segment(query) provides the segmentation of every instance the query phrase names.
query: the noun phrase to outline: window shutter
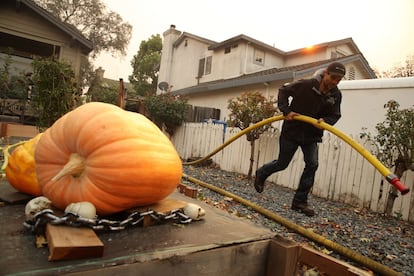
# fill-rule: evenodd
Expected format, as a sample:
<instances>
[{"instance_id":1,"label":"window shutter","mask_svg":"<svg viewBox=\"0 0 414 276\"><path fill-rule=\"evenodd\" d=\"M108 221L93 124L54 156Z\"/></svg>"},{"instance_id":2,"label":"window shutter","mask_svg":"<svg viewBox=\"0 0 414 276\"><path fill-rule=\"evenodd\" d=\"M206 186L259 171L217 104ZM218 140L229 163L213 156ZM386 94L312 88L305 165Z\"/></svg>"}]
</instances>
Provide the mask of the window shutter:
<instances>
[{"instance_id":1,"label":"window shutter","mask_svg":"<svg viewBox=\"0 0 414 276\"><path fill-rule=\"evenodd\" d=\"M210 56L206 58L205 74L207 75L211 73L212 61L212 56Z\"/></svg>"},{"instance_id":2,"label":"window shutter","mask_svg":"<svg viewBox=\"0 0 414 276\"><path fill-rule=\"evenodd\" d=\"M198 75L197 74L198 78L201 78L203 76L204 72L204 70L205 58L203 58L199 60Z\"/></svg>"}]
</instances>

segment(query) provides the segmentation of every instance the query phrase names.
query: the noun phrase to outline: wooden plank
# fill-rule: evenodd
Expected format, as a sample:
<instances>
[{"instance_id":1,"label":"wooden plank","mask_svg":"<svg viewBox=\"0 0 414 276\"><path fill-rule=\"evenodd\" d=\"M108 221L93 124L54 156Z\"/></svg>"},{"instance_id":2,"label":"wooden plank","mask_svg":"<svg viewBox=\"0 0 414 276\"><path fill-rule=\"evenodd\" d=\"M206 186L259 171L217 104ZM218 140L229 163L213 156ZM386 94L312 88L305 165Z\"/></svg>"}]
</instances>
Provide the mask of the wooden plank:
<instances>
[{"instance_id":1,"label":"wooden plank","mask_svg":"<svg viewBox=\"0 0 414 276\"><path fill-rule=\"evenodd\" d=\"M372 272L366 271L355 267L340 260L334 258L330 256L317 251L311 248L306 246L301 246L299 254L299 263L305 264L311 267L316 267L320 271L327 275L344 276L373 276Z\"/></svg>"},{"instance_id":2,"label":"wooden plank","mask_svg":"<svg viewBox=\"0 0 414 276\"><path fill-rule=\"evenodd\" d=\"M0 133L0 137L6 137L7 135L7 123L1 123Z\"/></svg>"},{"instance_id":3,"label":"wooden plank","mask_svg":"<svg viewBox=\"0 0 414 276\"><path fill-rule=\"evenodd\" d=\"M98 275L102 276L123 275L128 275L145 276L149 275L160 276L183 275L211 276L222 275L230 276L251 275L265 275L266 265L266 259L268 248L269 240L263 240L214 248L206 250L205 248L188 254L176 254L167 258L160 257L161 252L157 253L157 258L152 258L151 253L146 255L152 259L141 262L139 261L131 262L126 265L114 265L87 271L83 271L75 273L71 273L72 276L91 276Z\"/></svg>"},{"instance_id":4,"label":"wooden plank","mask_svg":"<svg viewBox=\"0 0 414 276\"><path fill-rule=\"evenodd\" d=\"M102 242L91 228L86 228L84 227L80 228L63 225L55 225L47 224L46 229L46 236L50 254L48 260L50 261L75 259L94 258L103 257L104 247Z\"/></svg>"},{"instance_id":5,"label":"wooden plank","mask_svg":"<svg viewBox=\"0 0 414 276\"><path fill-rule=\"evenodd\" d=\"M297 275L297 265L299 252L299 248L298 244L290 240L285 239L281 236L277 236L269 243L269 251L267 263L267 268L266 275L271 276L271 275L286 276Z\"/></svg>"}]
</instances>

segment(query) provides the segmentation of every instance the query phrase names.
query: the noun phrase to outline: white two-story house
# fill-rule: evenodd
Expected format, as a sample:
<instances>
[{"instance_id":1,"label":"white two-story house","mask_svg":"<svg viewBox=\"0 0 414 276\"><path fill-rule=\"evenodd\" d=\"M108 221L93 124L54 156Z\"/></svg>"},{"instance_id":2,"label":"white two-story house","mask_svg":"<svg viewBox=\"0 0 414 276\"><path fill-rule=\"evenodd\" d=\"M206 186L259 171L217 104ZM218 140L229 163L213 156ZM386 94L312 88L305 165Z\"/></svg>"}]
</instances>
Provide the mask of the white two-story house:
<instances>
[{"instance_id":1,"label":"white two-story house","mask_svg":"<svg viewBox=\"0 0 414 276\"><path fill-rule=\"evenodd\" d=\"M376 78L375 74L353 40L349 38L323 43L309 47L286 52L242 34L221 42L217 42L188 33L177 30L173 24L163 34L163 46L158 81L159 93L168 92L186 96L198 115L194 117L198 122L207 119L215 119L225 121L229 113L227 108L228 100L240 96L242 92L260 91L263 95L277 97L278 89L284 83L303 78L309 77L317 70L325 67L334 60L341 62L346 66L347 73L344 79L351 80Z\"/></svg>"}]
</instances>

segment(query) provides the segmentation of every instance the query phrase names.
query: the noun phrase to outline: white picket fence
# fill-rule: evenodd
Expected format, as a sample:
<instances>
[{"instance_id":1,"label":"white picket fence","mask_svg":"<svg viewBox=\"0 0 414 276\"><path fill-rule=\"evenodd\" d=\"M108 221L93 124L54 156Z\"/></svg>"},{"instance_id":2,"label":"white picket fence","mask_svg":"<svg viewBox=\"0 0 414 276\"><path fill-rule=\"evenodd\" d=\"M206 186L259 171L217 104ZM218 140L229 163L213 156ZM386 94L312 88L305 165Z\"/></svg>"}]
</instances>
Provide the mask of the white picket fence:
<instances>
[{"instance_id":1,"label":"white picket fence","mask_svg":"<svg viewBox=\"0 0 414 276\"><path fill-rule=\"evenodd\" d=\"M312 191L313 195L334 201L346 203L358 208L366 208L379 213L384 212L389 191L391 186L373 165L348 144L334 135L325 131L323 142L319 145L319 166ZM186 123L177 130L171 139L182 159L207 156L239 132L237 128L228 128L224 129L223 125L204 123ZM222 170L244 174L248 173L250 158L250 143L242 136L210 158L219 165ZM256 142L255 159L253 172L261 165L277 158L279 149L278 142L280 124L276 124L276 129L261 136ZM297 187L304 165L301 151L298 150L288 168L269 177L268 181L293 189ZM403 196L399 195L394 203L393 215L407 221L414 222L414 199L413 192L411 191ZM414 175L413 171L407 171L401 180L411 190L413 189ZM355 138L355 141L362 145L370 152L370 145Z\"/></svg>"}]
</instances>

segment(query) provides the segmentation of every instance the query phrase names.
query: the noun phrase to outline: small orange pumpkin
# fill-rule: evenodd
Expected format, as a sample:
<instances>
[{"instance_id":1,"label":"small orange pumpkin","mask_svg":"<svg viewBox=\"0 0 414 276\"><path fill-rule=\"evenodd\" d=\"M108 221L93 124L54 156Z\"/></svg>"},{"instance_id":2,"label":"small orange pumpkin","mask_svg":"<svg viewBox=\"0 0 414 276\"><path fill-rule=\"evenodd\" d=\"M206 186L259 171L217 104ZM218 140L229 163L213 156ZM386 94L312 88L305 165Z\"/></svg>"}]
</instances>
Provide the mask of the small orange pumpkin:
<instances>
[{"instance_id":1,"label":"small orange pumpkin","mask_svg":"<svg viewBox=\"0 0 414 276\"><path fill-rule=\"evenodd\" d=\"M42 193L39 185L37 180L35 166L35 159L34 155L37 144L43 133L40 133L31 139L18 146L14 149L9 157L7 165L5 169L5 173L8 181L12 187L21 192L35 196L40 196Z\"/></svg>"},{"instance_id":2,"label":"small orange pumpkin","mask_svg":"<svg viewBox=\"0 0 414 276\"><path fill-rule=\"evenodd\" d=\"M94 205L99 215L111 214L134 207L148 205L163 199L173 192L179 183L182 175L182 163L172 143L155 124L141 114L126 111L114 105L97 102L85 104L66 114L45 131L36 148L35 155L37 176L43 195L50 199L55 207L63 209L70 203L88 201Z\"/></svg>"}]
</instances>

